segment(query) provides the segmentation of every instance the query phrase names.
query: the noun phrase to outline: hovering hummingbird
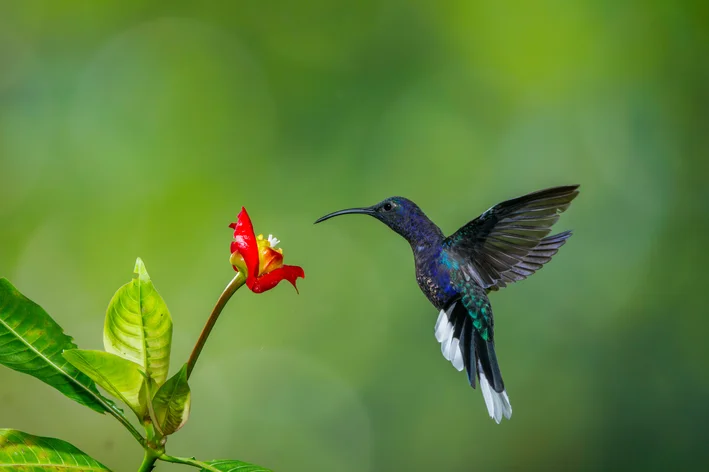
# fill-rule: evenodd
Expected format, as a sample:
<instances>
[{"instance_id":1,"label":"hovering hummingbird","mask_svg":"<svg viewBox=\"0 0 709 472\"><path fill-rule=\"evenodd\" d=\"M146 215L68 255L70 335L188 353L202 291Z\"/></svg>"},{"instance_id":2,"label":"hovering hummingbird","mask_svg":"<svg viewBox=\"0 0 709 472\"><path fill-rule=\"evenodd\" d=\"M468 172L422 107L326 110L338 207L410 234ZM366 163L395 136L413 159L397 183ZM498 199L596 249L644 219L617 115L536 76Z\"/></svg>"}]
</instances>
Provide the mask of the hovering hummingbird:
<instances>
[{"instance_id":1,"label":"hovering hummingbird","mask_svg":"<svg viewBox=\"0 0 709 472\"><path fill-rule=\"evenodd\" d=\"M441 344L442 354L459 371L466 370L470 384L474 389L478 378L490 417L500 424L502 417L511 418L512 409L499 368L494 343L494 320L488 294L516 281L522 280L533 274L552 258L571 235L571 230L550 236L551 227L578 194L578 185L551 188L527 194L495 205L448 237L434 224L414 202L402 197L390 197L371 207L346 209L322 216L315 224L343 214L366 214L378 219L407 240L413 251L418 285L429 300L440 313L434 329L436 338Z\"/></svg>"}]
</instances>

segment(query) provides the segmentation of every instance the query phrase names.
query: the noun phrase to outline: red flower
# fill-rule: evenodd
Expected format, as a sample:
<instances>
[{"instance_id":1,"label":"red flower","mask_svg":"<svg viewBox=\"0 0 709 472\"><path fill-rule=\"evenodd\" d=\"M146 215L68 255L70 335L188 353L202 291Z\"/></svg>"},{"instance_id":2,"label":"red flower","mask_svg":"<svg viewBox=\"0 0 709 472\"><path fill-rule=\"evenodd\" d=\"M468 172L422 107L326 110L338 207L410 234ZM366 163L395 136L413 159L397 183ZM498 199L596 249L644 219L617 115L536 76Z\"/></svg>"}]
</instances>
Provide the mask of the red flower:
<instances>
[{"instance_id":1,"label":"red flower","mask_svg":"<svg viewBox=\"0 0 709 472\"><path fill-rule=\"evenodd\" d=\"M288 280L296 288L296 279L305 277L303 269L298 266L283 265L282 249L273 249L279 241L270 235L268 239L264 239L262 234L256 237L247 211L242 207L236 222L228 226L234 229L234 239L231 244L231 254L230 261L235 270L242 272L246 275L246 285L253 293L260 293L272 289L282 280Z\"/></svg>"}]
</instances>

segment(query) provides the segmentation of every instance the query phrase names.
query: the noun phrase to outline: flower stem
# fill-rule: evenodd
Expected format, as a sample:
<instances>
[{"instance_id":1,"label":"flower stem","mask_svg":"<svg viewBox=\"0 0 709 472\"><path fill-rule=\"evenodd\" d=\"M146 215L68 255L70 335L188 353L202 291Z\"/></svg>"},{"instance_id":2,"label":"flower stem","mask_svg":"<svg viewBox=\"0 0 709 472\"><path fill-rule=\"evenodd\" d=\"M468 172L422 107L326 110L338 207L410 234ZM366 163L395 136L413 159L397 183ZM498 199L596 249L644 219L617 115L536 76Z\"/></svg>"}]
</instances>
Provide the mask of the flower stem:
<instances>
[{"instance_id":1,"label":"flower stem","mask_svg":"<svg viewBox=\"0 0 709 472\"><path fill-rule=\"evenodd\" d=\"M229 300L233 295L245 282L245 278L240 270L236 275L229 283L220 296L215 305L194 347L187 363L187 368L186 375L188 379L213 328L219 316Z\"/></svg>"},{"instance_id":2,"label":"flower stem","mask_svg":"<svg viewBox=\"0 0 709 472\"><path fill-rule=\"evenodd\" d=\"M193 458L185 458L170 456L163 453L159 458L159 459L166 462L178 463L179 464L188 465L205 470L210 471L216 472L220 472L220 470L204 462L199 461Z\"/></svg>"}]
</instances>

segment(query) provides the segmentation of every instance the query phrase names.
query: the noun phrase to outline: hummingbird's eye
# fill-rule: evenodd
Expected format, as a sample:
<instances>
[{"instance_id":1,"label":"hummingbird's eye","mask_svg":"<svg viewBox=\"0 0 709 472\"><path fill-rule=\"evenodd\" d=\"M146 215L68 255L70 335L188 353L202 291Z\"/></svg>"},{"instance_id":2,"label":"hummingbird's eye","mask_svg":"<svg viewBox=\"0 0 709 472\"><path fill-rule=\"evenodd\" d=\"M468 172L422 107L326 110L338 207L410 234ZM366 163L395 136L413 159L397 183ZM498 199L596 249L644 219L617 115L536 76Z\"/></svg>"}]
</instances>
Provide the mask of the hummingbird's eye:
<instances>
[{"instance_id":1,"label":"hummingbird's eye","mask_svg":"<svg viewBox=\"0 0 709 472\"><path fill-rule=\"evenodd\" d=\"M393 208L393 204L388 202L389 203L384 204L382 208L383 208L383 210L387 212L392 210Z\"/></svg>"}]
</instances>

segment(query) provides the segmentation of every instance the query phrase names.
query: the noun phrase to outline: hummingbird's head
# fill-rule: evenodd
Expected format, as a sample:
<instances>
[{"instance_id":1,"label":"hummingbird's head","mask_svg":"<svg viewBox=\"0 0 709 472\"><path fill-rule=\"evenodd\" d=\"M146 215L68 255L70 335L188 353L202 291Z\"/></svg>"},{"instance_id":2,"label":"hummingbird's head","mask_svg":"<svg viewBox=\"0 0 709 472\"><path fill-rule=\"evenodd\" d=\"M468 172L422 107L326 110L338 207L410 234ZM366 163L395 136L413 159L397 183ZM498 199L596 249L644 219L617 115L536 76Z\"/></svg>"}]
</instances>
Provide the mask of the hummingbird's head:
<instances>
[{"instance_id":1,"label":"hummingbird's head","mask_svg":"<svg viewBox=\"0 0 709 472\"><path fill-rule=\"evenodd\" d=\"M390 197L370 207L355 208L337 211L324 216L315 221L316 224L336 216L347 214L364 214L372 216L385 224L390 228L411 242L421 231L424 227L427 228L431 225L439 232L441 231L430 221L419 207L413 202L403 197L394 196L396 197Z\"/></svg>"}]
</instances>

